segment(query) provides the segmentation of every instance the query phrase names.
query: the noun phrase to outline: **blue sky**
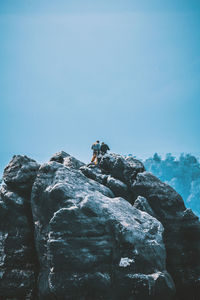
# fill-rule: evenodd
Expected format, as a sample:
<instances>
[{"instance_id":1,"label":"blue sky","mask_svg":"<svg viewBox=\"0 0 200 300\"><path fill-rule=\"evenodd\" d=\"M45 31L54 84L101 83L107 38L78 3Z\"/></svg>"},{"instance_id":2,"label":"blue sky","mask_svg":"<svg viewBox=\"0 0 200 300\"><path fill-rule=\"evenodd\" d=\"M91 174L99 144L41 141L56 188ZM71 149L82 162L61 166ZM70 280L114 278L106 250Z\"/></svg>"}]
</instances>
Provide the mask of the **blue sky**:
<instances>
[{"instance_id":1,"label":"blue sky","mask_svg":"<svg viewBox=\"0 0 200 300\"><path fill-rule=\"evenodd\" d=\"M1 128L0 173L14 154L25 154L41 162L48 160L53 153L63 150L86 162L90 159L91 153L90 146L97 138L108 143L113 152L124 154L132 153L142 158L157 152L163 154L170 152L175 153L188 152L200 155L200 141L199 136L200 120L200 1L126 0L94 1L34 0L1 0L0 5L0 124Z\"/></svg>"}]
</instances>

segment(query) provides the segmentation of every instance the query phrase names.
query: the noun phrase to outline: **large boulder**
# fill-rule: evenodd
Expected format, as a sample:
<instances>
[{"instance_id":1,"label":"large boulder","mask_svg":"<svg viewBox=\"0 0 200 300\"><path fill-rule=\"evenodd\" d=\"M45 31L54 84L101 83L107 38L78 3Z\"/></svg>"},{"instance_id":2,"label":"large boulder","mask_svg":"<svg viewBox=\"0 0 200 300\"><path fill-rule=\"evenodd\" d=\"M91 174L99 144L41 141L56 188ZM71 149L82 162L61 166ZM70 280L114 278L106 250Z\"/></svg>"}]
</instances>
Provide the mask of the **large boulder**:
<instances>
[{"instance_id":1,"label":"large boulder","mask_svg":"<svg viewBox=\"0 0 200 300\"><path fill-rule=\"evenodd\" d=\"M84 164L84 163L67 153L63 151L62 151L55 153L50 159L50 161L55 161L59 163L61 163L68 167L78 169L86 164Z\"/></svg>"},{"instance_id":2,"label":"large boulder","mask_svg":"<svg viewBox=\"0 0 200 300\"><path fill-rule=\"evenodd\" d=\"M162 182L152 174L147 172L138 173L136 178L131 187L135 198L135 207L147 212L158 219L164 227L164 242L166 246L167 254L167 269L174 280L177 291L177 299L186 300L191 299L198 300L200 293L200 223L198 217L193 214L191 210L185 208L184 202L179 194L172 188L168 185Z\"/></svg>"},{"instance_id":3,"label":"large boulder","mask_svg":"<svg viewBox=\"0 0 200 300\"><path fill-rule=\"evenodd\" d=\"M53 161L41 166L33 187L31 200L35 229L35 242L40 264L38 287L39 299L44 300L50 299L77 300L102 299L106 300L131 299L135 300L144 299L173 299L175 289L173 281L166 270L165 261L165 249L162 239L163 226L156 219L134 207L122 198L115 198L111 190L98 182L84 176L81 171L67 167L60 163Z\"/></svg>"},{"instance_id":4,"label":"large boulder","mask_svg":"<svg viewBox=\"0 0 200 300\"><path fill-rule=\"evenodd\" d=\"M11 161L6 167L3 174L3 179L7 186L21 194L26 195L30 195L31 189L36 176L40 165L34 160L26 156L16 155L14 155Z\"/></svg>"},{"instance_id":5,"label":"large boulder","mask_svg":"<svg viewBox=\"0 0 200 300\"><path fill-rule=\"evenodd\" d=\"M122 197L127 200L132 199L130 191L128 187L125 183L120 180L115 178L110 175L108 175L105 171L94 165L85 166L87 165L85 165L80 168L80 169L85 176L98 182L110 188L115 196L118 197Z\"/></svg>"},{"instance_id":6,"label":"large boulder","mask_svg":"<svg viewBox=\"0 0 200 300\"><path fill-rule=\"evenodd\" d=\"M86 166L81 167L80 169L85 176L105 185L109 187L113 192L116 197L122 197L131 203L133 203L133 195L131 190L131 186L138 172L142 172L145 170L143 164L139 161L131 157L127 157L116 154L107 154L103 156L99 161L99 165L97 166L90 164Z\"/></svg>"},{"instance_id":7,"label":"large boulder","mask_svg":"<svg viewBox=\"0 0 200 300\"><path fill-rule=\"evenodd\" d=\"M59 163L63 163L65 158L70 157L70 154L69 154L64 151L60 151L56 153L50 158L50 161L55 161Z\"/></svg>"},{"instance_id":8,"label":"large boulder","mask_svg":"<svg viewBox=\"0 0 200 300\"><path fill-rule=\"evenodd\" d=\"M188 299L199 300L200 288L200 224L198 219L191 210L185 208L182 198L169 186L163 183L150 173L145 172L143 164L131 157L126 157L114 154L105 155L101 159L98 166L84 164L62 150L51 157L51 161L40 166L32 159L25 156L14 156L4 172L4 183L0 192L0 299L5 300L111 300L184 300ZM175 299L175 285L177 291Z\"/></svg>"},{"instance_id":9,"label":"large boulder","mask_svg":"<svg viewBox=\"0 0 200 300\"><path fill-rule=\"evenodd\" d=\"M37 255L35 250L34 235L34 229L30 201L30 197L31 189L39 168L39 164L26 156L16 155L11 161L5 169L3 177L5 184L2 185L0 192L0 239L1 237L0 246L0 299L5 300L35 300L37 296L36 292L38 263Z\"/></svg>"},{"instance_id":10,"label":"large boulder","mask_svg":"<svg viewBox=\"0 0 200 300\"><path fill-rule=\"evenodd\" d=\"M139 161L131 157L127 157L116 154L105 154L101 159L99 163L99 167L109 174L113 177L125 183L126 185L130 186L136 177L137 173L145 171L144 165Z\"/></svg>"},{"instance_id":11,"label":"large boulder","mask_svg":"<svg viewBox=\"0 0 200 300\"><path fill-rule=\"evenodd\" d=\"M102 172L102 170L97 166L93 164L88 164L90 165L85 165L81 167L80 168L81 171L85 176L98 182L105 185L107 184L107 180L109 175L106 174Z\"/></svg>"}]
</instances>

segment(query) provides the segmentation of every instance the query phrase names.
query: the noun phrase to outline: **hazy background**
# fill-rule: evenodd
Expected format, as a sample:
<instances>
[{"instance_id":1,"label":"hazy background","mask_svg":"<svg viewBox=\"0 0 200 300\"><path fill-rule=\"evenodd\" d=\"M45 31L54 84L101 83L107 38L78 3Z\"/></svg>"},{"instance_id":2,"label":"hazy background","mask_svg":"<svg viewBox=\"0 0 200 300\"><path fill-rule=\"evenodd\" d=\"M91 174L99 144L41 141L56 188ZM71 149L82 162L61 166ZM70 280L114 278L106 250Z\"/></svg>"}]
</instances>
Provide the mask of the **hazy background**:
<instances>
[{"instance_id":1,"label":"hazy background","mask_svg":"<svg viewBox=\"0 0 200 300\"><path fill-rule=\"evenodd\" d=\"M194 155L188 154L181 154L177 159L172 154L168 153L165 158L161 158L156 152L153 157L150 157L143 161L146 169L171 186L183 197L186 207L192 209L194 213L200 217L200 163L198 159Z\"/></svg>"},{"instance_id":2,"label":"hazy background","mask_svg":"<svg viewBox=\"0 0 200 300\"><path fill-rule=\"evenodd\" d=\"M25 154L41 162L47 160L56 151L63 150L86 162L90 159L91 153L90 146L97 138L108 143L113 152L124 154L131 153L142 158L148 157L156 152L163 155L169 151L176 155L182 152L189 152L198 156L200 152L200 96L200 1L156 0L137 1L131 0L72 1L62 0L0 0L0 120L1 136L0 159L0 173L14 154Z\"/></svg>"}]
</instances>

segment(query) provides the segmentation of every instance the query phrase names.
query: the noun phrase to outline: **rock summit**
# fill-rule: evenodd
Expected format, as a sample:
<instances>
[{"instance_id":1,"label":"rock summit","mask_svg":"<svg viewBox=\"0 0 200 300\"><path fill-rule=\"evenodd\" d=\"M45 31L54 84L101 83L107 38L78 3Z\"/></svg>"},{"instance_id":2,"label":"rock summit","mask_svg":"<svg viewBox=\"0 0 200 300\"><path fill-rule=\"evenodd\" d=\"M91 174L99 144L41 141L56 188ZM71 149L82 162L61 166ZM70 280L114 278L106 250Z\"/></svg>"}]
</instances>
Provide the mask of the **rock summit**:
<instances>
[{"instance_id":1,"label":"rock summit","mask_svg":"<svg viewBox=\"0 0 200 300\"><path fill-rule=\"evenodd\" d=\"M173 188L162 182L152 174L145 171L143 164L135 159L115 154L107 154L102 157L98 166L86 165L65 152L61 151L52 156L49 162L40 165L35 161L25 156L18 155L14 157L5 169L3 177L4 183L0 189L0 300L162 300L200 300L200 223L198 218L191 210L186 208L181 197Z\"/></svg>"}]
</instances>

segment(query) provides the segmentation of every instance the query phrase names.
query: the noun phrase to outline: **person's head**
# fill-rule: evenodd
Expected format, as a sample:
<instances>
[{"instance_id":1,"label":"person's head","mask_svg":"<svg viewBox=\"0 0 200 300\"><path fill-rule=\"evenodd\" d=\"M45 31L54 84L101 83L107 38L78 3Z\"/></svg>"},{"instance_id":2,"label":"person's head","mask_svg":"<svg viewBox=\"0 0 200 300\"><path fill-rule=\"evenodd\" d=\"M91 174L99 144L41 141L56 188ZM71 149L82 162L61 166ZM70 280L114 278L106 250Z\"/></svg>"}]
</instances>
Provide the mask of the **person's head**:
<instances>
[{"instance_id":1,"label":"person's head","mask_svg":"<svg viewBox=\"0 0 200 300\"><path fill-rule=\"evenodd\" d=\"M99 140L97 140L96 143L99 143Z\"/></svg>"},{"instance_id":2,"label":"person's head","mask_svg":"<svg viewBox=\"0 0 200 300\"><path fill-rule=\"evenodd\" d=\"M104 145L104 142L102 142L102 145Z\"/></svg>"}]
</instances>

